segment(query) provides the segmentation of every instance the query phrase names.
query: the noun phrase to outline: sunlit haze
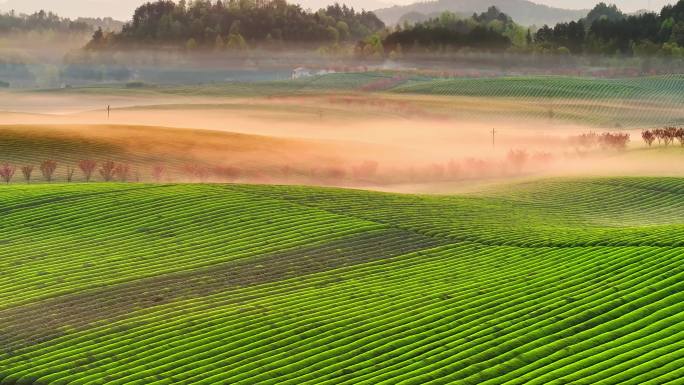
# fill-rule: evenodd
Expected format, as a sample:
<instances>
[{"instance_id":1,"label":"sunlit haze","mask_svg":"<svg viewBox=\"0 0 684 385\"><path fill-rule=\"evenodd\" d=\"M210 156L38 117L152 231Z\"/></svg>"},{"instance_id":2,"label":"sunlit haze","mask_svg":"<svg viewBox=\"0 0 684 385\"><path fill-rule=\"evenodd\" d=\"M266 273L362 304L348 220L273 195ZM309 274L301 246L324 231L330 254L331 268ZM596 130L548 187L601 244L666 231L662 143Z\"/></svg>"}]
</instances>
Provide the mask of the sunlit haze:
<instances>
[{"instance_id":1,"label":"sunlit haze","mask_svg":"<svg viewBox=\"0 0 684 385\"><path fill-rule=\"evenodd\" d=\"M5 11L13 9L19 12L32 12L42 9L50 10L67 17L111 17L121 20L129 19L134 9L145 1L141 0L14 0L0 0L0 10ZM645 9L655 10L672 1L665 0L619 0L614 2L622 9L629 12ZM342 2L355 7L372 10L397 4L402 5L416 2L411 0L349 0ZM587 9L592 7L598 2L593 0L537 0L536 3L557 7L572 9ZM318 0L301 0L297 2L308 8L315 9L327 5L334 1ZM485 0L482 7L487 5ZM456 2L460 0L452 0Z\"/></svg>"}]
</instances>

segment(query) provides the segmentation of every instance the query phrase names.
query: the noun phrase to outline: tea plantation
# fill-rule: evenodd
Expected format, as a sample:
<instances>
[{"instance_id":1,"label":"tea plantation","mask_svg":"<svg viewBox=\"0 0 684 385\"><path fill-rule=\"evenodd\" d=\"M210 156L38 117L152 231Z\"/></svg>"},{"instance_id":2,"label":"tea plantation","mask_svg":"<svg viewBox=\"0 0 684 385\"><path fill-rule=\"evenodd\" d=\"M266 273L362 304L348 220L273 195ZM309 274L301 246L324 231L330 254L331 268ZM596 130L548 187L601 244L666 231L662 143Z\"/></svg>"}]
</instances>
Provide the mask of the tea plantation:
<instances>
[{"instance_id":1,"label":"tea plantation","mask_svg":"<svg viewBox=\"0 0 684 385\"><path fill-rule=\"evenodd\" d=\"M678 384L684 376L684 178L601 178L597 179L552 179L513 184L474 194L447 196L408 195L310 187L247 185L93 184L5 186L0 191L0 384L616 384Z\"/></svg>"}]
</instances>

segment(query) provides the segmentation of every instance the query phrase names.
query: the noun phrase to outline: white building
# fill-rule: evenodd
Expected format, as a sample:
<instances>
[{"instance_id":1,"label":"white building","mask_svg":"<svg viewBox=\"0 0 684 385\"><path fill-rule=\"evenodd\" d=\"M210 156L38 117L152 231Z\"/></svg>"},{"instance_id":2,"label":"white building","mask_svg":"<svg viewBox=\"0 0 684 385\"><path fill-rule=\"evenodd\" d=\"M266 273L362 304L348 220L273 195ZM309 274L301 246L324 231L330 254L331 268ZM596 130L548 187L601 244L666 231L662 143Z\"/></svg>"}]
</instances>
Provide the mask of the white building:
<instances>
[{"instance_id":1,"label":"white building","mask_svg":"<svg viewBox=\"0 0 684 385\"><path fill-rule=\"evenodd\" d=\"M314 75L313 71L307 68L303 67L298 67L293 70L291 75L292 79L293 80L312 76Z\"/></svg>"}]
</instances>

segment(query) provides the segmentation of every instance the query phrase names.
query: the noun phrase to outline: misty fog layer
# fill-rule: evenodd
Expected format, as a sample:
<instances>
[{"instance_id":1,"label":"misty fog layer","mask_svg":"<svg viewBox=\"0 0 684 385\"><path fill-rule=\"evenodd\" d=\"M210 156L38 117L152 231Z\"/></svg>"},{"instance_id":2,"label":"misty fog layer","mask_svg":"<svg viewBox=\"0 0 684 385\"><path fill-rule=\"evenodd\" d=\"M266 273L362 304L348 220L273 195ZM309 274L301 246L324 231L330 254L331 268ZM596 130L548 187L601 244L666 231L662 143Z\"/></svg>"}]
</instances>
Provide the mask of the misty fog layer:
<instances>
[{"instance_id":1,"label":"misty fog layer","mask_svg":"<svg viewBox=\"0 0 684 385\"><path fill-rule=\"evenodd\" d=\"M93 95L36 93L14 94L0 103L0 137L23 135L36 138L55 135L54 140L79 143L76 147L107 146L112 149L95 154L98 160L114 158L129 162L149 178L152 167L163 165L169 170L168 180L261 183L286 183L359 187L390 191L433 193L464 191L481 186L532 177L595 175L682 175L684 169L663 167L664 163L671 162L684 152L677 143L660 150L648 151L640 138L641 129L619 130L631 136L625 149L597 143L583 143L581 138L588 133L614 132L614 130L546 117L516 116L515 111L491 113L500 102L479 98L450 98L402 95L389 98L361 94L337 95L312 95L304 97L229 98L144 95ZM81 156L75 149L73 154L50 154L68 162ZM453 105L451 114L444 114L440 107L442 102ZM112 107L109 118L104 107L108 104ZM35 154L36 162L45 155Z\"/></svg>"},{"instance_id":2,"label":"misty fog layer","mask_svg":"<svg viewBox=\"0 0 684 385\"><path fill-rule=\"evenodd\" d=\"M30 13L42 9L54 11L68 17L111 17L121 20L128 20L134 9L145 2L144 0L62 0L58 1L50 0L0 0L0 10L7 11L14 9L20 12ZM629 12L645 9L655 10L673 2L668 0L654 0L650 1L638 0L616 0L610 2ZM597 3L591 0L536 0L535 3L561 8L572 9L589 9ZM413 2L409 0L358 0L348 4L360 8L371 10L395 5L404 5ZM297 2L305 7L316 8L327 5L327 2L312 0L301 0ZM492 4L483 4L487 6Z\"/></svg>"}]
</instances>

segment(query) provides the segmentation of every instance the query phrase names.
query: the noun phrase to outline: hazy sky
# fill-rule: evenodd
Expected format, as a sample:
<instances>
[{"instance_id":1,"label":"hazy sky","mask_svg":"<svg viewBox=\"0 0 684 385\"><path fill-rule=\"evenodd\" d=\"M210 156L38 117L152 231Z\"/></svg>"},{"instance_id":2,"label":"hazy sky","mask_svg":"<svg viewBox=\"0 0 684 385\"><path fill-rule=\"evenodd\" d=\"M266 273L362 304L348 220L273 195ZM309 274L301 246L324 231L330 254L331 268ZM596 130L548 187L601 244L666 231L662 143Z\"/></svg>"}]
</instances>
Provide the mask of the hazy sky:
<instances>
[{"instance_id":1,"label":"hazy sky","mask_svg":"<svg viewBox=\"0 0 684 385\"><path fill-rule=\"evenodd\" d=\"M41 9L51 10L68 17L87 16L99 17L110 16L120 20L128 20L136 6L145 2L145 0L0 0L0 10L6 11L12 9L22 12L31 12ZM665 4L673 2L671 0L616 0L605 2L615 3L622 9L626 11L633 11L641 9L659 9ZM357 8L365 8L370 10L394 4L406 4L418 1L416 0L337 0L341 3L346 3ZM592 7L600 0L536 0L535 2L558 7L579 9ZM295 0L306 7L316 8L335 1L335 0Z\"/></svg>"}]
</instances>

